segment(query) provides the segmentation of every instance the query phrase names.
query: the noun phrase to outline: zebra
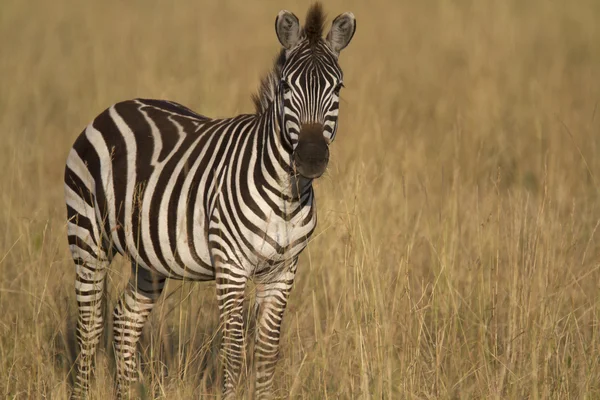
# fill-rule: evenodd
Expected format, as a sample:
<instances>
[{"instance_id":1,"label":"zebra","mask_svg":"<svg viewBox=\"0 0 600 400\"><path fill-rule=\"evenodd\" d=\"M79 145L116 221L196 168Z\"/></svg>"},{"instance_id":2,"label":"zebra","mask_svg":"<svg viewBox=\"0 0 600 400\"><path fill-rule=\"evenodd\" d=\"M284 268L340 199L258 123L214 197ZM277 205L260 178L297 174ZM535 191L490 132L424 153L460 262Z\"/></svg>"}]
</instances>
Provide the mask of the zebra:
<instances>
[{"instance_id":1,"label":"zebra","mask_svg":"<svg viewBox=\"0 0 600 400\"><path fill-rule=\"evenodd\" d=\"M223 334L220 355L223 372L223 398L237 396L245 346L243 315L244 292L248 281L256 282L255 385L256 398L271 398L283 315L296 274L299 257L318 223L312 182L325 172L329 159L329 146L336 136L340 93L344 77L337 58L355 34L356 20L351 11L338 15L332 22L329 33L323 38L325 15L319 2L309 8L303 28L295 14L283 9L276 17L275 30L282 47L271 71L262 80L257 94L252 96L256 113L215 120L198 114L183 105L167 100L135 99L116 103L97 116L78 136L66 160L65 181L68 244L75 264L75 286L78 308L76 333L79 353L76 362L72 399L88 396L93 361L104 323L103 308L106 273L113 257L120 254L131 261L131 277L114 310L114 346L116 362L116 395L120 398L128 396L132 382L137 380L136 346L147 318L161 295L167 279L216 281L216 295Z\"/></svg>"}]
</instances>

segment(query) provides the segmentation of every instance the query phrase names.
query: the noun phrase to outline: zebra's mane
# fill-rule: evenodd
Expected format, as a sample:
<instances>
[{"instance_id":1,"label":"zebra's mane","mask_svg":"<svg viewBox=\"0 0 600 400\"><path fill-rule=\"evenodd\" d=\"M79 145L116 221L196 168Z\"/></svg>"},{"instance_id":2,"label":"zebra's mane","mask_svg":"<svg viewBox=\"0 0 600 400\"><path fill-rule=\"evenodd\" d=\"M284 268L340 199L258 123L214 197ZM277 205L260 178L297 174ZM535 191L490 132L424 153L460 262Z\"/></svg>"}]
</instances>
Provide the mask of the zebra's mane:
<instances>
[{"instance_id":1,"label":"zebra's mane","mask_svg":"<svg viewBox=\"0 0 600 400\"><path fill-rule=\"evenodd\" d=\"M279 82L281 79L281 72L286 58L284 49L282 49L276 59L272 71L262 78L259 89L257 94L252 94L252 100L255 106L256 114L263 114L267 110L269 106L276 98L276 94Z\"/></svg>"},{"instance_id":2,"label":"zebra's mane","mask_svg":"<svg viewBox=\"0 0 600 400\"><path fill-rule=\"evenodd\" d=\"M325 22L325 15L321 3L317 2L312 5L309 9L305 21L305 25L303 29L304 34L308 40L308 42L312 45L316 44L322 39L324 22Z\"/></svg>"},{"instance_id":3,"label":"zebra's mane","mask_svg":"<svg viewBox=\"0 0 600 400\"><path fill-rule=\"evenodd\" d=\"M271 103L275 100L279 83L281 79L281 71L286 59L285 50L282 49L276 59L273 68L266 76L262 78L260 86L257 94L253 94L252 98L255 108L257 114L263 114L268 108ZM322 39L325 16L321 3L316 2L308 10L303 29L303 35L311 46L316 44Z\"/></svg>"}]
</instances>

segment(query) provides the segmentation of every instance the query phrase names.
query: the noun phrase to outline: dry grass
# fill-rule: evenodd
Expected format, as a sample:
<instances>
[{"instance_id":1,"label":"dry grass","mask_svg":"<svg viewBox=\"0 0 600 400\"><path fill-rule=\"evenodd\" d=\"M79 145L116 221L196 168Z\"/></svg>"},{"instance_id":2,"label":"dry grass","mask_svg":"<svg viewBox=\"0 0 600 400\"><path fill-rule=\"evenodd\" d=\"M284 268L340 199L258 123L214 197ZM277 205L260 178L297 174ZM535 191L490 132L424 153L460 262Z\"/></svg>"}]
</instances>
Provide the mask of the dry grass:
<instances>
[{"instance_id":1,"label":"dry grass","mask_svg":"<svg viewBox=\"0 0 600 400\"><path fill-rule=\"evenodd\" d=\"M357 15L358 33L341 58L345 76L340 127L328 175L316 184L320 217L319 233L304 254L284 325L277 389L296 398L533 398L600 398L600 231L600 78L600 5L596 0L400 1L386 2L326 2L331 17L349 9ZM75 316L74 269L66 245L62 176L65 157L76 135L100 111L115 101L138 96L173 99L212 117L252 111L250 95L278 49L272 21L282 4L269 0L254 8L244 3L177 1L177 8L160 1L104 2L3 0L0 23L0 398L66 398L73 354L73 325ZM145 330L141 347L144 397L182 398L215 393L217 311L213 284L173 283ZM107 341L101 348L94 390L95 398L107 398L112 391L114 366ZM110 282L110 308L127 279L125 263L116 263ZM284 5L303 17L308 3Z\"/></svg>"}]
</instances>

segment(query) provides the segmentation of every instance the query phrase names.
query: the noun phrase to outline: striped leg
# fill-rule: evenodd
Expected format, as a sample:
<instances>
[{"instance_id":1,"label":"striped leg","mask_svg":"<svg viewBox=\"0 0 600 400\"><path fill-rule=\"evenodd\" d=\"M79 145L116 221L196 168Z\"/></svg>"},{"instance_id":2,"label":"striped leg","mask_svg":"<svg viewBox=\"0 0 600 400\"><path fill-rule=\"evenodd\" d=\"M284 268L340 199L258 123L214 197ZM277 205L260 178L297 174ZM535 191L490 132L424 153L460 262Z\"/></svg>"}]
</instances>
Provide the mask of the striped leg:
<instances>
[{"instance_id":1,"label":"striped leg","mask_svg":"<svg viewBox=\"0 0 600 400\"><path fill-rule=\"evenodd\" d=\"M257 316L257 329L255 345L256 387L255 385L256 399L267 399L272 397L274 373L279 351L280 329L289 294L293 285L297 261L294 259L292 267L278 276L270 282L257 285L256 304L258 309Z\"/></svg>"},{"instance_id":2,"label":"striped leg","mask_svg":"<svg viewBox=\"0 0 600 400\"><path fill-rule=\"evenodd\" d=\"M69 245L76 268L75 288L78 307L78 315L76 333L79 351L76 363L76 375L71 399L79 399L84 398L88 395L92 367L97 346L104 327L103 321L102 308L104 297L104 285L107 269L112 256L103 249L101 237L93 210L82 195L78 194L67 185L67 211L68 219L67 228Z\"/></svg>"},{"instance_id":3,"label":"striped leg","mask_svg":"<svg viewBox=\"0 0 600 400\"><path fill-rule=\"evenodd\" d=\"M220 265L217 262L216 275L216 288L217 298L223 329L223 337L221 347L221 357L224 367L223 398L228 399L235 398L244 359L244 352L245 348L243 319L242 315L244 295L247 279L245 273L239 269L229 265Z\"/></svg>"},{"instance_id":4,"label":"striped leg","mask_svg":"<svg viewBox=\"0 0 600 400\"><path fill-rule=\"evenodd\" d=\"M71 395L71 399L85 398L89 390L90 377L97 346L104 327L102 311L102 303L104 299L104 282L106 275L106 270L109 263L108 259L92 260L77 257L73 251L76 264L76 281L75 285L77 301L79 310L78 314L76 335L78 343L79 351L76 368L77 368L73 391Z\"/></svg>"},{"instance_id":5,"label":"striped leg","mask_svg":"<svg viewBox=\"0 0 600 400\"><path fill-rule=\"evenodd\" d=\"M114 344L117 368L117 398L129 397L130 382L137 380L136 351L136 346L145 324L164 287L166 279L165 277L158 277L143 268L134 266L130 280L114 311Z\"/></svg>"}]
</instances>

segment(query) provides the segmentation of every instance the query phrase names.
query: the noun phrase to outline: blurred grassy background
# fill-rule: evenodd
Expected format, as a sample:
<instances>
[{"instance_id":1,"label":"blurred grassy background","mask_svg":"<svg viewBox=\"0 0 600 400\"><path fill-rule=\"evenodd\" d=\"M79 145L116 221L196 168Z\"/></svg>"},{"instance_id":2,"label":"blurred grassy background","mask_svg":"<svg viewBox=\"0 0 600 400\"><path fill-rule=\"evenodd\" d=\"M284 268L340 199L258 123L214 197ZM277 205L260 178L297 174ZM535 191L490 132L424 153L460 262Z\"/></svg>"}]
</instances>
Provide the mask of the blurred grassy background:
<instances>
[{"instance_id":1,"label":"blurred grassy background","mask_svg":"<svg viewBox=\"0 0 600 400\"><path fill-rule=\"evenodd\" d=\"M345 77L339 130L328 174L316 184L320 220L317 235L304 255L285 321L277 383L279 394L296 398L600 398L600 251L598 227L600 223L600 51L600 2L593 0L400 1L327 1L329 18L350 9L359 21L356 37L340 58ZM252 6L247 2L159 1L102 2L2 0L0 20L0 395L9 398L66 398L74 352L73 329L75 318L74 269L66 243L62 176L66 154L77 135L93 117L113 102L138 96L171 99L214 117L252 111L251 96L279 48L272 22L280 9L287 8L303 18L309 3L263 1ZM215 393L217 310L213 285L173 282L145 330L141 346L143 381L140 392L147 398L188 398ZM99 357L93 397L106 399L112 392L114 367L110 348L105 339ZM116 261L110 284L110 310L127 278L127 266Z\"/></svg>"}]
</instances>

